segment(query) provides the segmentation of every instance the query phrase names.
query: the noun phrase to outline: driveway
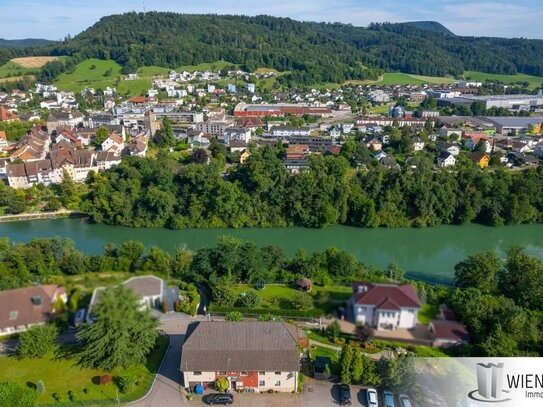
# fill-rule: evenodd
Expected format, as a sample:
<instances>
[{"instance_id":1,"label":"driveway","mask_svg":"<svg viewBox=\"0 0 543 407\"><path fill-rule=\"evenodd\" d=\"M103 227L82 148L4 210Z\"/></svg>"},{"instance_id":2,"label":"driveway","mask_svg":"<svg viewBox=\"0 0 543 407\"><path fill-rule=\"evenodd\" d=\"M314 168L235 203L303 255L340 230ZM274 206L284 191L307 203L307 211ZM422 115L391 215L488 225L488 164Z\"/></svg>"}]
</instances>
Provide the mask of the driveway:
<instances>
[{"instance_id":1,"label":"driveway","mask_svg":"<svg viewBox=\"0 0 543 407\"><path fill-rule=\"evenodd\" d=\"M325 407L339 405L339 389L333 383L322 381L318 381L306 378L304 385L304 390L302 396L302 407ZM367 407L366 400L366 394L364 386L351 385L352 406L362 406Z\"/></svg>"},{"instance_id":2,"label":"driveway","mask_svg":"<svg viewBox=\"0 0 543 407\"><path fill-rule=\"evenodd\" d=\"M181 386L181 376L179 369L181 354L181 348L187 328L190 322L194 322L194 319L184 314L165 314L161 320L161 328L170 338L170 346L165 356L164 361L158 372L157 377L151 392L143 400L130 404L131 406L142 407L163 407L180 405L188 402L180 392Z\"/></svg>"}]
</instances>

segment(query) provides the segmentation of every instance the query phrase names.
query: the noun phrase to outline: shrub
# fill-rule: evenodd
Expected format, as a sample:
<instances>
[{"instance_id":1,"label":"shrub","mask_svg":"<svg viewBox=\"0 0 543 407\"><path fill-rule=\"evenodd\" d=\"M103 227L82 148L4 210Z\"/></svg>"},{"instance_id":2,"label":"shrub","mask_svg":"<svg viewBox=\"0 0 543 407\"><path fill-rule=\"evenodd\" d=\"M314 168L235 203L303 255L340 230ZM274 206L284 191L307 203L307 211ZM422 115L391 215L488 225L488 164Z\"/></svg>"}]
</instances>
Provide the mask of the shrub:
<instances>
[{"instance_id":1,"label":"shrub","mask_svg":"<svg viewBox=\"0 0 543 407\"><path fill-rule=\"evenodd\" d=\"M308 294L304 293L298 293L292 300L292 304L294 308L298 310L305 311L309 310L313 308L313 301L312 297Z\"/></svg>"},{"instance_id":2,"label":"shrub","mask_svg":"<svg viewBox=\"0 0 543 407\"><path fill-rule=\"evenodd\" d=\"M129 375L124 375L119 377L118 381L118 385L119 389L122 393L125 393L129 391L134 387L136 380L135 376Z\"/></svg>"},{"instance_id":3,"label":"shrub","mask_svg":"<svg viewBox=\"0 0 543 407\"><path fill-rule=\"evenodd\" d=\"M68 396L68 397L71 402L73 402L77 400L77 393L75 391L71 390L67 392Z\"/></svg>"},{"instance_id":4,"label":"shrub","mask_svg":"<svg viewBox=\"0 0 543 407\"><path fill-rule=\"evenodd\" d=\"M41 358L47 353L56 349L58 345L57 342L58 329L53 325L42 325L38 326L35 326L26 331L21 333L17 349L17 353L20 358Z\"/></svg>"},{"instance_id":5,"label":"shrub","mask_svg":"<svg viewBox=\"0 0 543 407\"><path fill-rule=\"evenodd\" d=\"M261 299L260 298L256 292L252 290L250 290L241 295L240 293L240 296L236 304L242 307L251 308L257 307L260 303Z\"/></svg>"},{"instance_id":6,"label":"shrub","mask_svg":"<svg viewBox=\"0 0 543 407\"><path fill-rule=\"evenodd\" d=\"M102 375L100 378L100 383L101 385L105 385L111 383L112 381L112 376L110 375Z\"/></svg>"},{"instance_id":7,"label":"shrub","mask_svg":"<svg viewBox=\"0 0 543 407\"><path fill-rule=\"evenodd\" d=\"M228 379L225 377L219 377L215 382L215 389L220 392L224 392L228 389L229 385Z\"/></svg>"},{"instance_id":8,"label":"shrub","mask_svg":"<svg viewBox=\"0 0 543 407\"><path fill-rule=\"evenodd\" d=\"M56 392L54 392L53 394L52 392L52 396L57 402L61 402L62 398L60 394Z\"/></svg>"},{"instance_id":9,"label":"shrub","mask_svg":"<svg viewBox=\"0 0 543 407\"><path fill-rule=\"evenodd\" d=\"M242 321L243 319L243 315L241 312L237 311L232 311L228 313L227 313L224 320L234 322Z\"/></svg>"},{"instance_id":10,"label":"shrub","mask_svg":"<svg viewBox=\"0 0 543 407\"><path fill-rule=\"evenodd\" d=\"M214 287L213 292L213 300L217 305L222 306L233 306L236 300L235 293L228 287L223 285L219 285Z\"/></svg>"},{"instance_id":11,"label":"shrub","mask_svg":"<svg viewBox=\"0 0 543 407\"><path fill-rule=\"evenodd\" d=\"M293 309L286 309L282 308L276 309L262 309L260 308L250 309L238 307L220 306L214 305L216 304L211 304L209 308L209 312L214 312L227 313L233 311L238 311L244 313L255 315L264 315L266 314L275 315L286 318L292 317L307 318L317 318L322 316L322 310L317 309L313 309L304 311Z\"/></svg>"}]
</instances>

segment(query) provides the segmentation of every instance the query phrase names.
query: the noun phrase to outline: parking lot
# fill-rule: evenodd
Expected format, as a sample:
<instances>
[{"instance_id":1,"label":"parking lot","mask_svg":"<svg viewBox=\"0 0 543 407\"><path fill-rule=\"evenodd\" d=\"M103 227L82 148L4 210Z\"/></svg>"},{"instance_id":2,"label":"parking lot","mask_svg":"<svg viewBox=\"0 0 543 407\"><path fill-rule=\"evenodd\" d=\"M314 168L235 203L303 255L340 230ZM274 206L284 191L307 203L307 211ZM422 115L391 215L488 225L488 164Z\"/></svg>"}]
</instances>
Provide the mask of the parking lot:
<instances>
[{"instance_id":1,"label":"parking lot","mask_svg":"<svg viewBox=\"0 0 543 407\"><path fill-rule=\"evenodd\" d=\"M339 392L338 388L333 386L333 383L329 383L320 381L308 380L304 386L304 390L302 396L302 406L307 407L315 406L316 407L333 406L339 404ZM366 398L365 387L361 386L351 385L352 406L362 406L367 407L367 402Z\"/></svg>"}]
</instances>

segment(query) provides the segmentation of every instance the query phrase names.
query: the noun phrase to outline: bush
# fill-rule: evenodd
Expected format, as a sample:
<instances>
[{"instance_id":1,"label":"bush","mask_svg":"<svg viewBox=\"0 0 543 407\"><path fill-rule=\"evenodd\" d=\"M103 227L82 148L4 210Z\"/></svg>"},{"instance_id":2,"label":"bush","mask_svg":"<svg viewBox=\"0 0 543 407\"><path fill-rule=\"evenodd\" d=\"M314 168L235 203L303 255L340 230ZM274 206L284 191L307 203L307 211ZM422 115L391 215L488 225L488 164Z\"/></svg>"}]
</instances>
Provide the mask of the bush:
<instances>
[{"instance_id":1,"label":"bush","mask_svg":"<svg viewBox=\"0 0 543 407\"><path fill-rule=\"evenodd\" d=\"M49 352L54 351L58 346L57 340L58 330L54 325L38 325L40 326L35 326L26 331L21 333L17 349L17 353L20 358L40 358Z\"/></svg>"},{"instance_id":2,"label":"bush","mask_svg":"<svg viewBox=\"0 0 543 407\"><path fill-rule=\"evenodd\" d=\"M126 393L131 390L134 386L136 382L136 378L134 376L130 375L124 375L119 377L118 381L118 385L119 389L122 393Z\"/></svg>"},{"instance_id":3,"label":"bush","mask_svg":"<svg viewBox=\"0 0 543 407\"><path fill-rule=\"evenodd\" d=\"M229 382L227 378L225 377L219 377L215 382L215 389L220 392L226 392L226 391L229 387Z\"/></svg>"},{"instance_id":4,"label":"bush","mask_svg":"<svg viewBox=\"0 0 543 407\"><path fill-rule=\"evenodd\" d=\"M55 391L52 395L52 396L57 402L61 402L62 398L60 394L56 392Z\"/></svg>"},{"instance_id":5,"label":"bush","mask_svg":"<svg viewBox=\"0 0 543 407\"><path fill-rule=\"evenodd\" d=\"M112 382L112 376L110 375L104 375L100 376L100 384L102 385L106 385Z\"/></svg>"},{"instance_id":6,"label":"bush","mask_svg":"<svg viewBox=\"0 0 543 407\"><path fill-rule=\"evenodd\" d=\"M223 285L218 285L213 288L213 300L217 305L222 306L233 306L236 300L235 295L231 288Z\"/></svg>"},{"instance_id":7,"label":"bush","mask_svg":"<svg viewBox=\"0 0 543 407\"><path fill-rule=\"evenodd\" d=\"M226 322L227 321L234 322L242 321L243 319L243 315L241 312L237 311L232 311L228 313L227 313L225 317Z\"/></svg>"},{"instance_id":8,"label":"bush","mask_svg":"<svg viewBox=\"0 0 543 407\"><path fill-rule=\"evenodd\" d=\"M211 304L209 308L209 312L215 312L226 313L234 311L240 312L244 314L259 315L275 315L286 318L292 317L305 318L317 318L322 316L322 310L314 309L309 310L305 311L293 309L264 309L260 308L250 309L238 307L220 306L214 305L216 304Z\"/></svg>"},{"instance_id":9,"label":"bush","mask_svg":"<svg viewBox=\"0 0 543 407\"><path fill-rule=\"evenodd\" d=\"M245 293L242 295L241 293L236 305L240 306L241 307L252 308L257 307L260 303L261 299L260 298L256 292L252 290L250 290Z\"/></svg>"},{"instance_id":10,"label":"bush","mask_svg":"<svg viewBox=\"0 0 543 407\"><path fill-rule=\"evenodd\" d=\"M313 301L312 297L308 294L304 293L298 293L292 300L292 304L294 308L298 310L305 311L309 310L313 308Z\"/></svg>"},{"instance_id":11,"label":"bush","mask_svg":"<svg viewBox=\"0 0 543 407\"><path fill-rule=\"evenodd\" d=\"M74 391L71 390L67 392L68 396L68 397L71 402L73 402L77 400L77 393Z\"/></svg>"}]
</instances>

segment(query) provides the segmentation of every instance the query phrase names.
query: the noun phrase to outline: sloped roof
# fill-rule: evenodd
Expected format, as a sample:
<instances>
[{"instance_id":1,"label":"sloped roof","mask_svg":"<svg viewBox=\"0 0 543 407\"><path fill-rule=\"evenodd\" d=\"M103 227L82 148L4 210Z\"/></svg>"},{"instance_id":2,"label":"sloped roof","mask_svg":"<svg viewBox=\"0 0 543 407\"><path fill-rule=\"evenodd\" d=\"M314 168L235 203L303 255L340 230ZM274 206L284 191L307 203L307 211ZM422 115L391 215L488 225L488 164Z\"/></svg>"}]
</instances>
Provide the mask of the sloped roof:
<instances>
[{"instance_id":1,"label":"sloped roof","mask_svg":"<svg viewBox=\"0 0 543 407\"><path fill-rule=\"evenodd\" d=\"M296 327L290 324L282 322L247 322L208 321L194 323L189 326L182 349L181 366L180 371L299 371L298 335Z\"/></svg>"},{"instance_id":2,"label":"sloped roof","mask_svg":"<svg viewBox=\"0 0 543 407\"><path fill-rule=\"evenodd\" d=\"M394 284L360 283L352 283L355 303L362 305L371 305L383 309L392 309L396 310L405 307L416 308L420 308L421 304L414 288L411 284L396 285Z\"/></svg>"},{"instance_id":3,"label":"sloped roof","mask_svg":"<svg viewBox=\"0 0 543 407\"><path fill-rule=\"evenodd\" d=\"M3 291L0 291L0 329L15 326L33 324L47 321L54 307L53 300L55 293L61 295L65 293L64 287L53 285L47 286L40 286ZM32 298L41 297L41 303L33 304ZM10 314L16 310L16 316L10 319Z\"/></svg>"},{"instance_id":4,"label":"sloped roof","mask_svg":"<svg viewBox=\"0 0 543 407\"><path fill-rule=\"evenodd\" d=\"M435 338L443 340L469 342L469 335L467 329L465 325L457 321L447 320L433 320L431 323L433 330Z\"/></svg>"}]
</instances>

